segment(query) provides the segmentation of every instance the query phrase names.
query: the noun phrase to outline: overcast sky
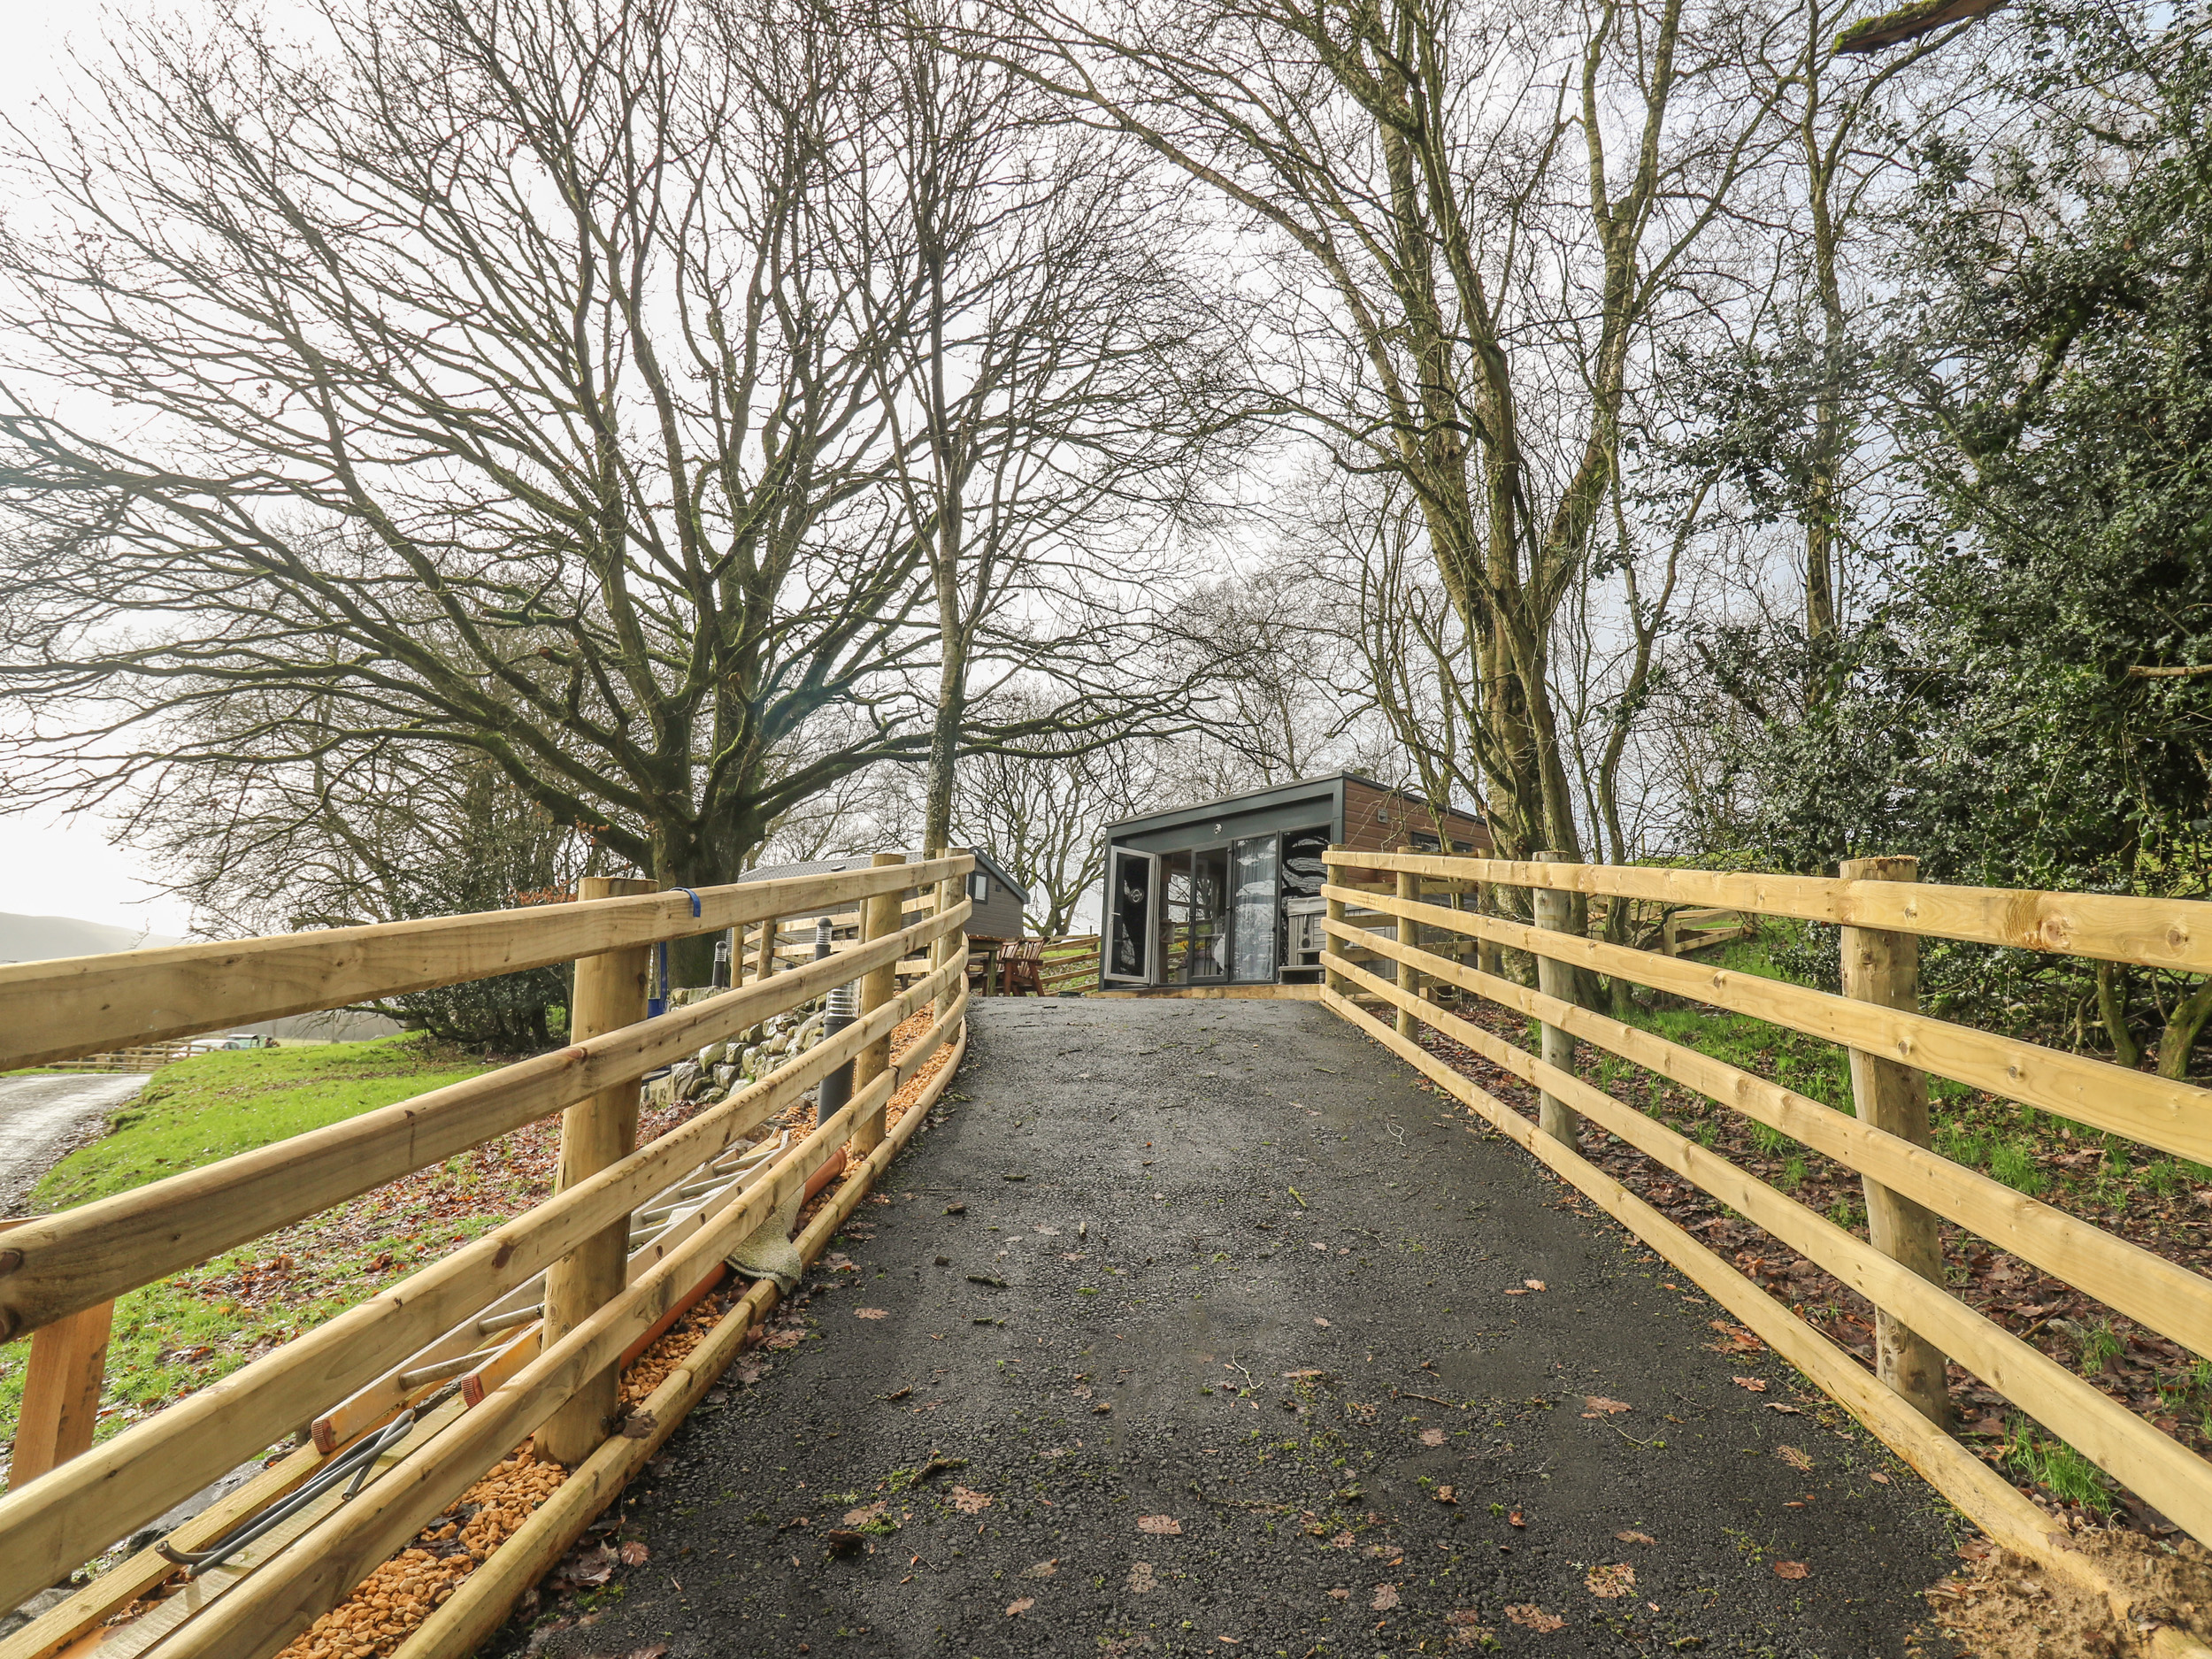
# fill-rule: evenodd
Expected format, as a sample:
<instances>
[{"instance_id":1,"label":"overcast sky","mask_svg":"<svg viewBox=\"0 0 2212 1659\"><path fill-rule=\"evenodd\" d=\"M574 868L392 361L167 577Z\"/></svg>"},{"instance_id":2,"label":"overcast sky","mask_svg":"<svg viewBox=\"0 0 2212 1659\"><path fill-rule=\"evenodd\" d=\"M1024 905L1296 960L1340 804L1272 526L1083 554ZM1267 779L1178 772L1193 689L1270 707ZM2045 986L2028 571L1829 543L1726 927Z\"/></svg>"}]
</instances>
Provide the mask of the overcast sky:
<instances>
[{"instance_id":1,"label":"overcast sky","mask_svg":"<svg viewBox=\"0 0 2212 1659\"><path fill-rule=\"evenodd\" d=\"M155 897L142 860L107 844L104 824L84 818L73 822L42 814L0 816L0 912L72 917L170 935L183 934L189 923L185 906ZM58 85L64 73L59 54L73 36L88 47L96 43L111 8L58 6L50 0L0 0L0 108L14 114Z\"/></svg>"}]
</instances>

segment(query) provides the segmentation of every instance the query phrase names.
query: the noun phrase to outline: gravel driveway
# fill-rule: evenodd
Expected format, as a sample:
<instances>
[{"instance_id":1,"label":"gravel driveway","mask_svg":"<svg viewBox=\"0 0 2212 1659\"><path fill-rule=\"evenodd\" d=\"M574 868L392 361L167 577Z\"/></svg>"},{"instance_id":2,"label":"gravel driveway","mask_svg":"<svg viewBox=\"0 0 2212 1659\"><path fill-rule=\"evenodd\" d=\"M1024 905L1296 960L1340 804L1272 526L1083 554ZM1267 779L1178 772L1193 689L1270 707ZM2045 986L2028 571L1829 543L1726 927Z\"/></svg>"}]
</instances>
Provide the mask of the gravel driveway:
<instances>
[{"instance_id":1,"label":"gravel driveway","mask_svg":"<svg viewBox=\"0 0 2212 1659\"><path fill-rule=\"evenodd\" d=\"M146 1075L83 1072L0 1077L0 1217L19 1215L37 1179L60 1158L96 1133L110 1111L144 1086Z\"/></svg>"}]
</instances>

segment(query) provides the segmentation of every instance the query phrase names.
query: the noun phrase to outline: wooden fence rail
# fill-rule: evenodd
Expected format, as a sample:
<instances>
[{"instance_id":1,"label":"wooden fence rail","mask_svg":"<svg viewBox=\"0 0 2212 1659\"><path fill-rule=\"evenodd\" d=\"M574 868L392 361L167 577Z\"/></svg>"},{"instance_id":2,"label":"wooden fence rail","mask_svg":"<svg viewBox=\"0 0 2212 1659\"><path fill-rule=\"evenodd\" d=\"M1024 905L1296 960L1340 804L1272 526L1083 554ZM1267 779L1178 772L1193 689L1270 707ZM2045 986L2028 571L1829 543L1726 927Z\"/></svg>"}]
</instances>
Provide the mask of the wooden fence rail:
<instances>
[{"instance_id":1,"label":"wooden fence rail","mask_svg":"<svg viewBox=\"0 0 2212 1659\"><path fill-rule=\"evenodd\" d=\"M71 1210L28 1220L0 1234L0 1329L33 1337L33 1370L55 1338L127 1292L524 1125L595 1100L621 1103L645 1074L848 983L862 984L862 1014L853 1024L642 1148L618 1142L580 1166L569 1154L560 1191L538 1206L107 1441L39 1474L19 1440L16 1479L0 1502L0 1608L46 1586L268 1444L273 1431L316 1419L319 1457L335 1453L469 1371L462 1409L419 1425L396 1467L212 1597L159 1646L162 1654L271 1654L343 1596L404 1539L691 1301L733 1247L841 1166L849 1140L868 1175L892 1149L880 1127L891 1096L948 1042L964 1047L965 856L686 894L653 894L440 921L42 964L69 1023L46 1022L42 1057L111 1045L117 1025L195 1030L234 988L249 1000L220 1010L220 1024L547 963L557 946L595 956L752 920L858 906L871 918L865 938L812 961L403 1102ZM492 1320L507 1333L470 1368L435 1344L479 1327L483 1312L597 1240L645 1238L621 1270L557 1325L536 1308ZM685 1207L759 1130L835 1069L860 1061L849 1102L742 1180ZM4 1659L51 1654L174 1569L143 1556L3 1644ZM0 1007L33 1005L37 976L1 970ZM925 1006L936 1015L920 1040L886 1057L890 1033ZM895 993L890 970L916 952L941 964ZM569 1461L591 1465L605 1432L593 1417ZM311 943L336 941L319 981L309 973ZM920 916L886 902L919 885ZM630 1234L632 1216L659 1194L644 1234ZM545 1309L565 1294L548 1278Z\"/></svg>"},{"instance_id":2,"label":"wooden fence rail","mask_svg":"<svg viewBox=\"0 0 2212 1659\"><path fill-rule=\"evenodd\" d=\"M2000 1541L2104 1595L2132 1622L2127 1594L2052 1533L2052 1521L1943 1432L1940 1361L1954 1359L2201 1540L2212 1540L2212 1464L1952 1294L1915 1255L1925 1256L1940 1214L2200 1355L2212 1356L2212 1280L1939 1155L1926 1144L1925 1071L2202 1161L2212 1152L2212 1092L1854 996L1840 996L1422 901L1418 883L1511 883L1545 891L1686 902L1838 923L1882 936L1933 935L2211 972L2212 905L2096 895L1995 893L1893 880L1826 880L1331 850L1330 864L1394 879L1329 887L1326 1004L1414 1065L1625 1223L1864 1422ZM1866 1240L1578 1075L1569 1046L1535 1055L1419 993L1423 979L1478 997L1697 1091L1843 1164L1902 1202L1903 1231ZM1543 964L1576 964L1830 1041L1894 1071L1854 1066L1855 1118L1691 1048L1574 1004L1553 983L1535 990L1410 942L1430 930L1526 951ZM1586 1118L1694 1184L1855 1290L1933 1354L1933 1394L1908 1385L1904 1359L1884 1344L1874 1376L1732 1267L1581 1156L1576 1125ZM1535 1124L1431 1055L1409 1033L1424 1025L1517 1076L1561 1109ZM1875 1087L1919 1089L1920 1114L1886 1122ZM2153 1645L2177 1655L2212 1652L2170 1628ZM1371 971L1355 957L1397 965L1394 978ZM1909 1217L1925 1214L1925 1234L1911 1236Z\"/></svg>"}]
</instances>

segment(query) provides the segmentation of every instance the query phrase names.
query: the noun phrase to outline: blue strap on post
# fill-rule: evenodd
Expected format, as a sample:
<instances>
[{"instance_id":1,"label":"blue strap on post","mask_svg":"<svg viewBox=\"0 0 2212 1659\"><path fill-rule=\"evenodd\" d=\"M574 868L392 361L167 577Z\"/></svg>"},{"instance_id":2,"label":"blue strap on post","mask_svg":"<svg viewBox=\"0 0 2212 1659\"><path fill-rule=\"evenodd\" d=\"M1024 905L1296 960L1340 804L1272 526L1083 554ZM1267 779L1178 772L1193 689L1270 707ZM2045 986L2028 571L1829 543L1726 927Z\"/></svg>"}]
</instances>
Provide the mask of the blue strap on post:
<instances>
[{"instance_id":1,"label":"blue strap on post","mask_svg":"<svg viewBox=\"0 0 2212 1659\"><path fill-rule=\"evenodd\" d=\"M703 916L702 902L696 892L689 888L678 887L667 889L684 893L689 897L693 919L700 919Z\"/></svg>"}]
</instances>

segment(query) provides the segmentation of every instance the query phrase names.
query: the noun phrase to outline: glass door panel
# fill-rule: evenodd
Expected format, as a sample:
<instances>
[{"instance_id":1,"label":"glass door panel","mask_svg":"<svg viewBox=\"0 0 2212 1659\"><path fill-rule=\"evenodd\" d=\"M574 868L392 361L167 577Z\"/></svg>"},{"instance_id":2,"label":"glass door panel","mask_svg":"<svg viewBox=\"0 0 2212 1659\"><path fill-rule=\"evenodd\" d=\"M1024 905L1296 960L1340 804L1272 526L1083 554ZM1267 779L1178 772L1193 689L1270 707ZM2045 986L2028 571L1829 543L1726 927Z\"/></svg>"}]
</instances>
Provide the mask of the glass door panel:
<instances>
[{"instance_id":1,"label":"glass door panel","mask_svg":"<svg viewBox=\"0 0 2212 1659\"><path fill-rule=\"evenodd\" d=\"M1225 847L1194 851L1190 855L1191 867L1186 975L1189 983L1221 982L1228 976L1227 939L1229 855Z\"/></svg>"},{"instance_id":2,"label":"glass door panel","mask_svg":"<svg viewBox=\"0 0 2212 1659\"><path fill-rule=\"evenodd\" d=\"M1147 983L1153 976L1154 914L1158 887L1157 856L1118 848L1110 849L1107 890L1109 911L1107 953L1102 965L1102 980Z\"/></svg>"},{"instance_id":3,"label":"glass door panel","mask_svg":"<svg viewBox=\"0 0 2212 1659\"><path fill-rule=\"evenodd\" d=\"M1230 871L1233 886L1232 933L1232 979L1240 982L1269 982L1275 978L1279 872L1276 835L1270 834L1234 841L1230 848Z\"/></svg>"}]
</instances>

